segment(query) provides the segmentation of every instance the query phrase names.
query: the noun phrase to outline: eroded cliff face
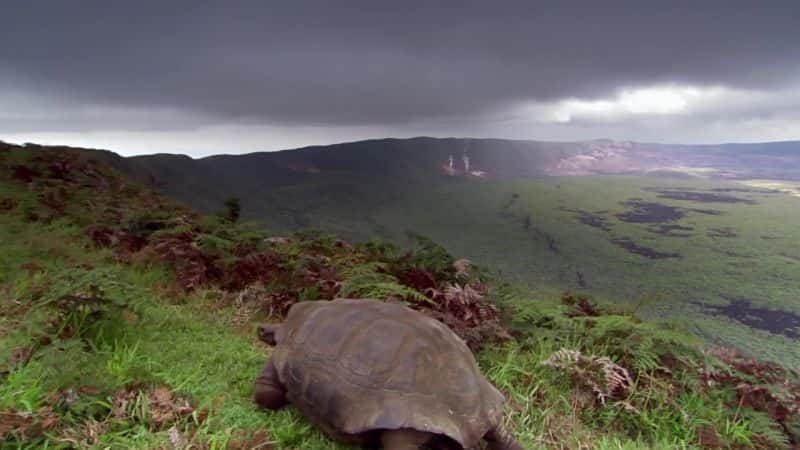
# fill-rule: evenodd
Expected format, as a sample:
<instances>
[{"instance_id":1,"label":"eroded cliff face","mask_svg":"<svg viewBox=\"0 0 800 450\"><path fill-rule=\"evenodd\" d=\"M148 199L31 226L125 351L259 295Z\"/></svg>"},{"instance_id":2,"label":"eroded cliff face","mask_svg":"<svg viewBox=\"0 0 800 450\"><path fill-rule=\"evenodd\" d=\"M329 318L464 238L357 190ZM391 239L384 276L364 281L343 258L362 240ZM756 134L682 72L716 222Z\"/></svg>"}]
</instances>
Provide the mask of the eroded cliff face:
<instances>
[{"instance_id":1,"label":"eroded cliff face","mask_svg":"<svg viewBox=\"0 0 800 450\"><path fill-rule=\"evenodd\" d=\"M564 157L546 168L547 175L557 176L579 176L611 174L667 175L674 176L726 176L730 178L746 175L746 169L730 173L724 172L724 157L710 155L699 149L693 152L690 147L655 144L644 144L626 141L617 141L603 140L581 143L576 154Z\"/></svg>"},{"instance_id":2,"label":"eroded cliff face","mask_svg":"<svg viewBox=\"0 0 800 450\"><path fill-rule=\"evenodd\" d=\"M608 174L668 175L672 177L688 177L695 176L721 178L735 180L756 180L760 179L800 181L800 143L788 142L761 144L683 145L640 143L625 141L600 140L573 144L572 152L561 157L554 163L546 166L545 171L548 175L561 176L579 176Z\"/></svg>"},{"instance_id":3,"label":"eroded cliff face","mask_svg":"<svg viewBox=\"0 0 800 450\"><path fill-rule=\"evenodd\" d=\"M654 164L641 160L641 155L637 154L636 144L630 142L598 141L585 143L580 153L562 158L553 165L546 168L546 172L550 175L567 176L574 176L589 175L601 173L616 173L647 170L646 168Z\"/></svg>"}]
</instances>

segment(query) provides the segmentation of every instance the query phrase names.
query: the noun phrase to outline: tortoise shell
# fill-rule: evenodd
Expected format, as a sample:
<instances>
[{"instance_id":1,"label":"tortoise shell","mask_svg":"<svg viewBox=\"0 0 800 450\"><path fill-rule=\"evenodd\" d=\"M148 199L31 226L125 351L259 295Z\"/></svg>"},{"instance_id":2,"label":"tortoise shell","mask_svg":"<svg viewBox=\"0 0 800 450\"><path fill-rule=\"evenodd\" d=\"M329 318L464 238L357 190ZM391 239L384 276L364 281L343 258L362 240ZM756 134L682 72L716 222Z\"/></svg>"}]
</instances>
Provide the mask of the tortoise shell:
<instances>
[{"instance_id":1,"label":"tortoise shell","mask_svg":"<svg viewBox=\"0 0 800 450\"><path fill-rule=\"evenodd\" d=\"M339 299L332 301L301 302L294 305L276 335L277 344L272 359L290 402L314 420L342 433L358 434L380 429L410 428L447 436L465 447L471 447L502 420L504 397L482 374L472 353L462 339L440 322L402 305L370 300Z\"/></svg>"}]
</instances>

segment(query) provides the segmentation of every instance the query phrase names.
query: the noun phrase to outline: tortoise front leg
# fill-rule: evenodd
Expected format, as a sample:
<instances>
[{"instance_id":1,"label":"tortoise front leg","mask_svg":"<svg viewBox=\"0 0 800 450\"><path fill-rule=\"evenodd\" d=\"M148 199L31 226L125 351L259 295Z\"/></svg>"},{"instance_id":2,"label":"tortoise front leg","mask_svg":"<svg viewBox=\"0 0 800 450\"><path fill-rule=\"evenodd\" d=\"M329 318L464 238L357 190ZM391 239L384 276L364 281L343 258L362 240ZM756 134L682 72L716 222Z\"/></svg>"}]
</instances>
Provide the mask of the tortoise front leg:
<instances>
[{"instance_id":1,"label":"tortoise front leg","mask_svg":"<svg viewBox=\"0 0 800 450\"><path fill-rule=\"evenodd\" d=\"M285 387L281 383L278 377L277 371L271 359L266 364L260 376L256 379L255 388L254 400L260 407L272 410L278 409L284 406L288 403Z\"/></svg>"},{"instance_id":2,"label":"tortoise front leg","mask_svg":"<svg viewBox=\"0 0 800 450\"><path fill-rule=\"evenodd\" d=\"M412 429L401 429L397 430L387 430L381 433L381 442L384 450L417 450L424 445L431 441L434 436L430 433L420 431Z\"/></svg>"},{"instance_id":3,"label":"tortoise front leg","mask_svg":"<svg viewBox=\"0 0 800 450\"><path fill-rule=\"evenodd\" d=\"M523 446L518 441L513 434L504 429L501 424L488 432L484 437L487 442L487 450L525 450Z\"/></svg>"}]
</instances>

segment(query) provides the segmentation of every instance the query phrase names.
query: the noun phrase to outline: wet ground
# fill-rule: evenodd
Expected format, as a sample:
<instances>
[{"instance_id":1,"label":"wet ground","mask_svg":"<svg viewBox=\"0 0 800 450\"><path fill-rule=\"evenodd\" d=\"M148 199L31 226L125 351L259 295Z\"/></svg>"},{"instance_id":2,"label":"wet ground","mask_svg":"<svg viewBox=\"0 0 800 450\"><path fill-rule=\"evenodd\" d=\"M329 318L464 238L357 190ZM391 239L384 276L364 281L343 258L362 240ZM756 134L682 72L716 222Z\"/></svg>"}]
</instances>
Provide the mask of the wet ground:
<instances>
[{"instance_id":1,"label":"wet ground","mask_svg":"<svg viewBox=\"0 0 800 450\"><path fill-rule=\"evenodd\" d=\"M754 200L717 193L725 191L707 192L699 192L694 190L682 189L646 189L652 192L656 192L659 198L705 203L729 203L758 204Z\"/></svg>"},{"instance_id":2,"label":"wet ground","mask_svg":"<svg viewBox=\"0 0 800 450\"><path fill-rule=\"evenodd\" d=\"M791 312L778 310L773 310L752 305L752 301L745 299L734 299L726 306L700 304L708 312L713 314L722 315L751 327L769 332L775 334L780 334L792 338L800 338L800 316Z\"/></svg>"},{"instance_id":3,"label":"wet ground","mask_svg":"<svg viewBox=\"0 0 800 450\"><path fill-rule=\"evenodd\" d=\"M731 238L739 236L735 231L735 230L729 227L721 227L717 228L710 228L707 234L710 237L715 238L719 237L720 238Z\"/></svg>"},{"instance_id":4,"label":"wet ground","mask_svg":"<svg viewBox=\"0 0 800 450\"><path fill-rule=\"evenodd\" d=\"M565 211L576 213L579 221L583 224L604 230L605 231L611 231L611 225L608 221L608 219L603 215L608 213L608 210L596 211L592 212L579 209L575 209L561 208Z\"/></svg>"},{"instance_id":5,"label":"wet ground","mask_svg":"<svg viewBox=\"0 0 800 450\"><path fill-rule=\"evenodd\" d=\"M685 232L694 230L693 227L684 226L676 224L663 224L663 223L648 227L647 231L657 234L669 237L679 237L686 238L691 236L691 233L687 233Z\"/></svg>"},{"instance_id":6,"label":"wet ground","mask_svg":"<svg viewBox=\"0 0 800 450\"><path fill-rule=\"evenodd\" d=\"M719 216L725 214L725 212L724 211L709 209L689 209L689 212L690 211L702 214Z\"/></svg>"},{"instance_id":7,"label":"wet ground","mask_svg":"<svg viewBox=\"0 0 800 450\"><path fill-rule=\"evenodd\" d=\"M620 221L631 223L659 223L676 221L686 217L686 212L681 208L654 202L649 202L636 198L632 198L622 204L631 210L615 215Z\"/></svg>"},{"instance_id":8,"label":"wet ground","mask_svg":"<svg viewBox=\"0 0 800 450\"><path fill-rule=\"evenodd\" d=\"M753 258L753 255L747 253L737 252L729 249L723 248L713 247L709 247L712 252L723 255L730 258L743 258L748 259Z\"/></svg>"},{"instance_id":9,"label":"wet ground","mask_svg":"<svg viewBox=\"0 0 800 450\"><path fill-rule=\"evenodd\" d=\"M767 194L779 194L782 192L776 189L760 188L714 188L709 191L718 192L735 192L744 193Z\"/></svg>"},{"instance_id":10,"label":"wet ground","mask_svg":"<svg viewBox=\"0 0 800 450\"><path fill-rule=\"evenodd\" d=\"M654 249L637 244L629 238L619 238L610 240L612 243L622 248L631 253L646 257L652 259L681 258L682 256L678 253L664 252L660 252Z\"/></svg>"}]
</instances>

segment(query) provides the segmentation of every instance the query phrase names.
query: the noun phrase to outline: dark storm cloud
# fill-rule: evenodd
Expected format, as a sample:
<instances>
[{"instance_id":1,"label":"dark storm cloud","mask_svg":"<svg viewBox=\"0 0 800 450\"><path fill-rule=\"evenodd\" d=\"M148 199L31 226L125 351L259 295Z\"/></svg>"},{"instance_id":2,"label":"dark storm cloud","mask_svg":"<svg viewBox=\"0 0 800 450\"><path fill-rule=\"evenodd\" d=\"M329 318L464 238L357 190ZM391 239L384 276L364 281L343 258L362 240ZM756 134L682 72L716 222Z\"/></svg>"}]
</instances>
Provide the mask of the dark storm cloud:
<instances>
[{"instance_id":1,"label":"dark storm cloud","mask_svg":"<svg viewBox=\"0 0 800 450\"><path fill-rule=\"evenodd\" d=\"M3 25L0 29L0 87L85 104L175 109L228 121L268 121L272 123L390 124L437 117L480 115L525 100L547 101L566 97L592 98L605 95L618 86L667 82L723 85L748 88L776 87L797 80L800 55L800 6L793 0L782 2L588 2L578 3L496 2L269 2L124 2L102 1L58 2L5 2L2 7Z\"/></svg>"}]
</instances>

